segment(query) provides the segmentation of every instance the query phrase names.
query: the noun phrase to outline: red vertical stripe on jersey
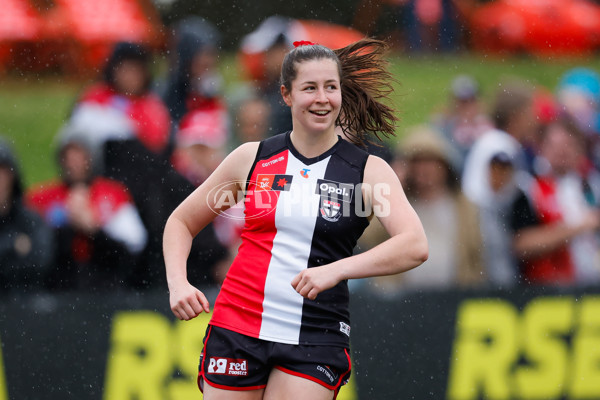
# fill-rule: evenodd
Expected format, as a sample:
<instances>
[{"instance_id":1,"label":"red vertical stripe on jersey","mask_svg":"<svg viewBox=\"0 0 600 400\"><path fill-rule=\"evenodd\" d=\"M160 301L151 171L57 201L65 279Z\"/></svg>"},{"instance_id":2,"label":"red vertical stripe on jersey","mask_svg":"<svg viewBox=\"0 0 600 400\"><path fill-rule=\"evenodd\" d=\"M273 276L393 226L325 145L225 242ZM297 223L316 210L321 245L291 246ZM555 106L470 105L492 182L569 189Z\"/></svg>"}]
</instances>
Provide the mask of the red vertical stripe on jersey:
<instances>
[{"instance_id":1,"label":"red vertical stripe on jersey","mask_svg":"<svg viewBox=\"0 0 600 400\"><path fill-rule=\"evenodd\" d=\"M228 272L226 280L217 299L211 324L227 328L232 328L253 337L258 337L261 328L265 283L271 258L271 252L273 245L273 241L277 232L275 225L275 210L279 196L279 191L267 190L261 190L256 178L260 174L283 174L286 170L288 158L288 151L284 150L268 159L258 161L253 170L245 200L245 223L242 233L242 244L238 252L249 255L245 257L236 257Z\"/></svg>"}]
</instances>

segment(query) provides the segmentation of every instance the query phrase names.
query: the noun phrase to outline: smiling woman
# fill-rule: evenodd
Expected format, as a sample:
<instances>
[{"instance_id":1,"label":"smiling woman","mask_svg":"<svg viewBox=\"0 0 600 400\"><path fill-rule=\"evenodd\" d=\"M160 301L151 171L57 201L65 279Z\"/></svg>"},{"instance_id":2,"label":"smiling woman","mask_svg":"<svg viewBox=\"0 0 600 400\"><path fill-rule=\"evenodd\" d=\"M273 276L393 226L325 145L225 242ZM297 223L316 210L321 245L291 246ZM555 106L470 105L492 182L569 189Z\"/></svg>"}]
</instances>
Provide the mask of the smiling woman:
<instances>
[{"instance_id":1,"label":"smiling woman","mask_svg":"<svg viewBox=\"0 0 600 400\"><path fill-rule=\"evenodd\" d=\"M313 157L321 154L323 148L330 148L338 140L334 132L335 124L340 112L342 99L338 66L332 59L306 61L298 68L297 75L293 82L287 87L285 82L282 86L282 95L286 104L290 107L294 129L290 136L297 149L308 157ZM305 148L299 147L307 143L310 147Z\"/></svg>"},{"instance_id":2,"label":"smiling woman","mask_svg":"<svg viewBox=\"0 0 600 400\"><path fill-rule=\"evenodd\" d=\"M186 261L193 237L215 217L214 209L224 212L226 207L216 207L215 199L243 195L245 222L241 236L242 243L222 285L206 335L200 360L199 383L206 399L278 399L323 400L335 398L340 388L349 379L351 362L349 355L350 329L348 280L404 272L421 264L428 256L427 242L419 219L407 200L399 181L390 166L380 158L372 156L358 146L370 134L391 134L394 130L394 110L383 103L390 86L383 56L386 45L381 41L365 39L337 51L311 43L300 43L285 56L281 73L281 95L291 110L293 129L262 141L245 143L229 154L210 177L172 213L165 227L163 245L171 309L179 319L188 320L210 310L206 296L187 281ZM389 240L363 254L353 255L355 244L374 215L391 235ZM387 188L379 194L366 189L380 186ZM363 205L374 212L363 213Z\"/></svg>"}]
</instances>

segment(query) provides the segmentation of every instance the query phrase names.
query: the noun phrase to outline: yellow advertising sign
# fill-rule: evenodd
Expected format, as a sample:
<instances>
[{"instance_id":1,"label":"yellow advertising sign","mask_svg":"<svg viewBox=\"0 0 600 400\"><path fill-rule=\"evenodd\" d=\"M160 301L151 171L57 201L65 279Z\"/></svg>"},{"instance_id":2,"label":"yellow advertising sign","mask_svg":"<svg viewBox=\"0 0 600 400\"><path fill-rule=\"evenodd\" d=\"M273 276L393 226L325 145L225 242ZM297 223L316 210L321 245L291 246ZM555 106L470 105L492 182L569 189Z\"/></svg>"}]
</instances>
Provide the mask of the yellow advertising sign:
<instances>
[{"instance_id":1,"label":"yellow advertising sign","mask_svg":"<svg viewBox=\"0 0 600 400\"><path fill-rule=\"evenodd\" d=\"M1 352L2 347L1 340L0 343L0 400L8 400L8 391L4 370L4 366L2 354L2 350Z\"/></svg>"},{"instance_id":2,"label":"yellow advertising sign","mask_svg":"<svg viewBox=\"0 0 600 400\"><path fill-rule=\"evenodd\" d=\"M584 296L578 299L572 296L553 297L538 297L527 304L521 312L510 302L498 299L472 299L464 301L458 309L456 324L456 333L450 365L447 398L453 400L475 400L481 398L499 400L509 399L546 400L566 398L573 400L600 399L600 296Z\"/></svg>"}]
</instances>

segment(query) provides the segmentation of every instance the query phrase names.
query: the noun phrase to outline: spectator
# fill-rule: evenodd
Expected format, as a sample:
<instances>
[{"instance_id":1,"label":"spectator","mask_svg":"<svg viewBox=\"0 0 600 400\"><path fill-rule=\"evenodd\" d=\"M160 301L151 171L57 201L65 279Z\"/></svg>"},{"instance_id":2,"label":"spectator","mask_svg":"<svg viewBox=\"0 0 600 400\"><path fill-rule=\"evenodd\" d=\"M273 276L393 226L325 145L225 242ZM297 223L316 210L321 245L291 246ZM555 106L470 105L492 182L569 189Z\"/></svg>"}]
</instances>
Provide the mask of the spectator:
<instances>
[{"instance_id":1,"label":"spectator","mask_svg":"<svg viewBox=\"0 0 600 400\"><path fill-rule=\"evenodd\" d=\"M9 146L4 140L0 140L0 295L11 291L20 292L41 290L53 258L53 240L52 231L36 213L27 209L23 202L23 192L19 170L16 160Z\"/></svg>"},{"instance_id":2,"label":"spectator","mask_svg":"<svg viewBox=\"0 0 600 400\"><path fill-rule=\"evenodd\" d=\"M221 34L213 24L201 17L189 17L179 22L174 29L174 42L172 49L174 57L165 87L161 89L163 99L169 110L173 123L177 126L182 118L190 111L200 109L207 110L226 110L226 106L222 96L223 80L218 70L218 50L220 46Z\"/></svg>"},{"instance_id":3,"label":"spectator","mask_svg":"<svg viewBox=\"0 0 600 400\"><path fill-rule=\"evenodd\" d=\"M577 67L566 72L561 79L558 86L556 95L560 108L568 115L572 118L585 135L588 147L588 152L596 167L600 167L600 75L595 71L591 69L582 67Z\"/></svg>"},{"instance_id":4,"label":"spectator","mask_svg":"<svg viewBox=\"0 0 600 400\"><path fill-rule=\"evenodd\" d=\"M513 250L513 235L509 225L514 201L520 192L517 183L517 160L520 150L520 145L509 135L504 132L493 130L486 133L475 142L466 159L462 183L463 192L479 208L481 232L483 241L484 263L489 283L495 288L500 287L509 288L515 286L519 282L520 276Z\"/></svg>"},{"instance_id":5,"label":"spectator","mask_svg":"<svg viewBox=\"0 0 600 400\"><path fill-rule=\"evenodd\" d=\"M265 139L268 135L268 126L270 119L270 115L271 111L269 103L264 99L257 96L250 96L240 102L235 117L235 138L238 144L254 141L259 141Z\"/></svg>"},{"instance_id":6,"label":"spectator","mask_svg":"<svg viewBox=\"0 0 600 400\"><path fill-rule=\"evenodd\" d=\"M96 173L89 136L67 126L58 137L58 158L61 180L56 182L47 182L29 191L27 195L28 204L37 211L54 230L57 242L55 263L47 282L50 289L106 289L123 288L140 254L146 245L147 233L128 191L122 184Z\"/></svg>"},{"instance_id":7,"label":"spectator","mask_svg":"<svg viewBox=\"0 0 600 400\"><path fill-rule=\"evenodd\" d=\"M400 7L406 7L407 11L401 14L407 16L405 23L407 28L408 46L408 51L417 52L449 52L458 50L461 45L461 37L459 16L459 12L453 0L407 0L398 2Z\"/></svg>"},{"instance_id":8,"label":"spectator","mask_svg":"<svg viewBox=\"0 0 600 400\"><path fill-rule=\"evenodd\" d=\"M262 53L262 74L255 82L258 95L266 100L270 107L270 118L268 126L270 136L292 130L292 117L288 106L283 102L281 94L280 73L285 54L293 47L289 32L293 20L282 16L271 16L262 22L257 29L246 36L241 43L243 48L258 53Z\"/></svg>"},{"instance_id":9,"label":"spectator","mask_svg":"<svg viewBox=\"0 0 600 400\"><path fill-rule=\"evenodd\" d=\"M152 79L150 65L150 54L144 46L138 44L124 42L116 44L104 68L102 81L89 87L79 98L70 119L70 126L89 135L95 152L101 154L104 150L104 145L107 140L119 140L136 139L147 149L156 154L160 154L168 150L170 130L170 119L167 109L158 96L150 91ZM97 157L100 163L101 158Z\"/></svg>"},{"instance_id":10,"label":"spectator","mask_svg":"<svg viewBox=\"0 0 600 400\"><path fill-rule=\"evenodd\" d=\"M461 157L459 169L462 171L464 160L474 142L485 132L493 128L493 125L483 108L479 86L473 78L467 75L459 75L452 81L451 88L451 93L447 109L433 117L433 123L444 135L452 146L455 147Z\"/></svg>"},{"instance_id":11,"label":"spectator","mask_svg":"<svg viewBox=\"0 0 600 400\"><path fill-rule=\"evenodd\" d=\"M598 191L598 172L588 170L584 178L581 173L580 166L585 164L584 139L576 124L568 119L562 119L546 127L543 133L540 150L540 156L545 166L536 177L528 193L529 199L521 195L515 203L512 226L516 233L515 248L520 260L524 282L536 284L590 284L600 282L600 273L597 254L600 249L598 240L597 231L600 226L600 212L597 207Z\"/></svg>"},{"instance_id":12,"label":"spectator","mask_svg":"<svg viewBox=\"0 0 600 400\"><path fill-rule=\"evenodd\" d=\"M507 133L513 137L521 145L520 158L519 162L524 166L522 170L532 173L534 168L533 166L538 146L539 123L536 114L535 106L534 102L535 98L535 88L527 82L516 79L508 79L500 82L493 103L491 110L491 117L496 129ZM519 179L523 178L522 174Z\"/></svg>"},{"instance_id":13,"label":"spectator","mask_svg":"<svg viewBox=\"0 0 600 400\"><path fill-rule=\"evenodd\" d=\"M482 284L485 280L482 256L482 241L477 207L462 194L458 177L456 175L456 157L451 146L447 144L440 133L427 126L412 127L400 146L407 163L406 177L404 183L407 196L422 222L430 244L429 258L422 266L420 271L414 270L405 272L401 277L385 277L374 282L379 291L393 292L402 289L418 288L433 289L472 286Z\"/></svg>"},{"instance_id":14,"label":"spectator","mask_svg":"<svg viewBox=\"0 0 600 400\"><path fill-rule=\"evenodd\" d=\"M600 75L591 69L582 67L577 67L568 71L562 76L557 89L557 99L560 105L564 110L575 122L582 131L587 135L597 134L600 130Z\"/></svg>"},{"instance_id":15,"label":"spectator","mask_svg":"<svg viewBox=\"0 0 600 400\"><path fill-rule=\"evenodd\" d=\"M388 144L384 142L380 142L368 141L363 148L370 154L380 158L390 165L402 184L404 177L405 163L400 154L400 150L395 154ZM374 218L366 228L362 236L359 238L355 252L364 252L376 246L389 238L389 234L378 219ZM339 135L350 140L342 131L338 126ZM374 278L375 281L381 278ZM356 281L353 285L357 285Z\"/></svg>"},{"instance_id":16,"label":"spectator","mask_svg":"<svg viewBox=\"0 0 600 400\"><path fill-rule=\"evenodd\" d=\"M175 136L175 149L171 160L176 170L190 181L197 188L214 170L219 165L226 155L226 147L229 136L229 127L230 123L226 111L219 109L199 109L186 114L182 120Z\"/></svg>"},{"instance_id":17,"label":"spectator","mask_svg":"<svg viewBox=\"0 0 600 400\"><path fill-rule=\"evenodd\" d=\"M226 156L226 146L229 135L229 122L228 115L221 110L196 110L187 114L181 121L179 129L176 133L175 141L176 145L171 161L176 171L187 179L196 188L205 181ZM211 225L220 244L234 253L239 241L239 235L241 231L243 219L243 206L235 206L215 218ZM211 272L213 281L219 283L224 277L229 264L228 260L224 258L214 265Z\"/></svg>"},{"instance_id":18,"label":"spectator","mask_svg":"<svg viewBox=\"0 0 600 400\"><path fill-rule=\"evenodd\" d=\"M292 118L288 107L282 102L281 95L279 75L283 61L284 56L290 49L288 40L284 35L279 35L265 53L265 79L260 82L259 93L266 99L270 106L271 112L271 117L269 125L272 136L292 129Z\"/></svg>"}]
</instances>

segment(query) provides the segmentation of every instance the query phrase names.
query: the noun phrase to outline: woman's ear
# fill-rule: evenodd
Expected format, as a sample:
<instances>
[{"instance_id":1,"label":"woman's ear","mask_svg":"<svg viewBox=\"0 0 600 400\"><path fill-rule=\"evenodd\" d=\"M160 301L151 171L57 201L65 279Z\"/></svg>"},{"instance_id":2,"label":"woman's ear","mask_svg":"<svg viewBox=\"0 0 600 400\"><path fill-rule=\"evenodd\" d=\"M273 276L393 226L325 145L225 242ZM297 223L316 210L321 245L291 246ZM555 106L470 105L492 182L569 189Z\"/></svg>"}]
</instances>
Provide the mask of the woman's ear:
<instances>
[{"instance_id":1,"label":"woman's ear","mask_svg":"<svg viewBox=\"0 0 600 400\"><path fill-rule=\"evenodd\" d=\"M290 94L288 90L286 89L284 85L281 85L280 90L281 90L281 94L284 101L287 106L291 107L291 103Z\"/></svg>"}]
</instances>

